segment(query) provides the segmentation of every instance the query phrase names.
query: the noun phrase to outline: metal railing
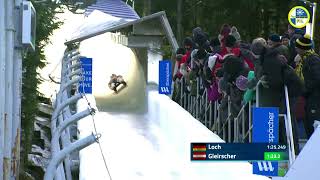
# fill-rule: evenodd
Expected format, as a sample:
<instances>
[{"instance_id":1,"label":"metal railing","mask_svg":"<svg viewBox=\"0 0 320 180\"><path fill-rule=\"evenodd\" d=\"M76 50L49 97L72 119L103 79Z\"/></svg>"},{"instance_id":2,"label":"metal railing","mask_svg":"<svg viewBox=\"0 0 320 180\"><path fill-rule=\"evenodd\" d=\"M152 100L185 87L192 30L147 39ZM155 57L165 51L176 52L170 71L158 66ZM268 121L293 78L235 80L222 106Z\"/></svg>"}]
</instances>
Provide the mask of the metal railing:
<instances>
[{"instance_id":1,"label":"metal railing","mask_svg":"<svg viewBox=\"0 0 320 180\"><path fill-rule=\"evenodd\" d=\"M51 122L51 132L52 136L51 143L51 159L46 170L44 178L46 180L50 180L54 179L59 180L72 180L72 175L71 171L73 162L70 158L71 153L82 149L97 141L99 135L90 135L82 139L76 140L72 142L70 134L70 125L89 115L91 115L96 111L92 108L88 108L87 110L77 113L71 109L71 105L76 103L80 99L84 96L78 91L79 82L81 81L82 76L81 64L79 60L80 56L78 50L71 50L73 51L66 52L62 60L61 81L60 89L56 96L56 99L54 103L54 111L52 115ZM72 90L75 90L75 93L72 93Z\"/></svg>"},{"instance_id":2,"label":"metal railing","mask_svg":"<svg viewBox=\"0 0 320 180\"><path fill-rule=\"evenodd\" d=\"M250 101L242 105L241 109L236 114L232 114L231 109L232 103L230 95L224 97L227 102L227 115L224 119L221 109L221 104L217 101L212 102L208 100L206 87L202 94L200 89L201 83L201 78L197 77L196 81L197 85L196 95L191 97L191 93L185 91L187 82L183 76L180 80L179 90L180 98L177 102L193 116L201 122L209 129L218 135L226 142L233 143L231 142L248 143L252 143L252 131L253 127L252 122L252 107L259 107L259 88L261 84L259 80L255 88L256 92L256 98L255 102ZM287 86L284 86L284 91L286 107L286 114L279 114L279 117L284 117L285 125L285 129L287 138L287 142L289 149L289 164L291 165L295 159L295 155L292 129L289 98Z\"/></svg>"}]
</instances>

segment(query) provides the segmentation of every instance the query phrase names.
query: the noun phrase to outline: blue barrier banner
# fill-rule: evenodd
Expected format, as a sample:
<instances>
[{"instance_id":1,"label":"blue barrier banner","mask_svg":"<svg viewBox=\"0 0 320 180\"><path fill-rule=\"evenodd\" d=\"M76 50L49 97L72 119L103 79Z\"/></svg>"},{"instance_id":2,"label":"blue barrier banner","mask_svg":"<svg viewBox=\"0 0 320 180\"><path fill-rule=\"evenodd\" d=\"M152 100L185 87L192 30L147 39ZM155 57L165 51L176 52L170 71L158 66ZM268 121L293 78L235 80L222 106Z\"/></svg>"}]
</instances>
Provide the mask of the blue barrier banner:
<instances>
[{"instance_id":1,"label":"blue barrier banner","mask_svg":"<svg viewBox=\"0 0 320 180\"><path fill-rule=\"evenodd\" d=\"M78 89L80 93L92 94L92 58L87 58L83 57L81 58L80 58L82 73L83 71L83 76L81 80L79 85L79 89Z\"/></svg>"},{"instance_id":2,"label":"blue barrier banner","mask_svg":"<svg viewBox=\"0 0 320 180\"><path fill-rule=\"evenodd\" d=\"M161 60L163 61L159 61L159 94L171 94L172 76L172 68L171 61L169 60Z\"/></svg>"},{"instance_id":3,"label":"blue barrier banner","mask_svg":"<svg viewBox=\"0 0 320 180\"><path fill-rule=\"evenodd\" d=\"M253 119L252 142L254 143L278 143L279 139L279 112L278 108L269 108L263 107L261 108L254 108L253 111ZM257 174L267 176L278 176L278 162L264 161L260 161L262 162L253 162L253 174Z\"/></svg>"}]
</instances>

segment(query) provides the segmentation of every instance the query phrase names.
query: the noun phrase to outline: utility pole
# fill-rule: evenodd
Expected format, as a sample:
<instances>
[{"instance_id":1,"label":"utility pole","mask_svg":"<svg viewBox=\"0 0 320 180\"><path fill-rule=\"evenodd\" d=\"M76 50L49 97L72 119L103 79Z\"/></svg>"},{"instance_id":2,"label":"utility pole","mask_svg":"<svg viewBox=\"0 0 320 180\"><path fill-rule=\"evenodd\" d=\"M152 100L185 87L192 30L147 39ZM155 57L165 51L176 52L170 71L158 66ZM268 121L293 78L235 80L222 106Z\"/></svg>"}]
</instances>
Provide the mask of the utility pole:
<instances>
[{"instance_id":1,"label":"utility pole","mask_svg":"<svg viewBox=\"0 0 320 180\"><path fill-rule=\"evenodd\" d=\"M14 66L13 71L14 72L13 79L13 95L14 99L13 104L13 112L12 139L13 137L12 144L12 159L13 159L12 163L11 180L19 180L20 159L21 127L21 107L22 85L22 0L15 0L15 26L16 28L15 43L13 61Z\"/></svg>"},{"instance_id":2,"label":"utility pole","mask_svg":"<svg viewBox=\"0 0 320 180\"><path fill-rule=\"evenodd\" d=\"M9 180L11 172L12 164L12 136L13 102L13 64L14 42L15 37L14 16L14 0L10 0L5 2L6 11L6 23L5 27L6 35L6 56L5 58L6 62L5 75L6 73L5 80L5 109L4 116L3 118L5 126L4 137L4 162L3 176L4 180Z\"/></svg>"},{"instance_id":3,"label":"utility pole","mask_svg":"<svg viewBox=\"0 0 320 180\"><path fill-rule=\"evenodd\" d=\"M0 0L0 96L2 99L0 102L0 180L3 180L3 171L4 167L3 165L4 155L4 151L3 151L5 146L4 141L4 133L5 125L4 120L5 106L5 102L3 98L5 97L5 88L5 63L6 55L5 57L6 48L6 44L5 37L6 39L5 28L5 22L6 16L5 9L5 0Z\"/></svg>"},{"instance_id":4,"label":"utility pole","mask_svg":"<svg viewBox=\"0 0 320 180\"><path fill-rule=\"evenodd\" d=\"M0 102L0 180L15 180L19 178L20 145L21 117L21 93L22 95L21 86L22 73L21 28L22 21L21 12L21 6L22 0L0 0L0 75L0 97L2 98Z\"/></svg>"}]
</instances>

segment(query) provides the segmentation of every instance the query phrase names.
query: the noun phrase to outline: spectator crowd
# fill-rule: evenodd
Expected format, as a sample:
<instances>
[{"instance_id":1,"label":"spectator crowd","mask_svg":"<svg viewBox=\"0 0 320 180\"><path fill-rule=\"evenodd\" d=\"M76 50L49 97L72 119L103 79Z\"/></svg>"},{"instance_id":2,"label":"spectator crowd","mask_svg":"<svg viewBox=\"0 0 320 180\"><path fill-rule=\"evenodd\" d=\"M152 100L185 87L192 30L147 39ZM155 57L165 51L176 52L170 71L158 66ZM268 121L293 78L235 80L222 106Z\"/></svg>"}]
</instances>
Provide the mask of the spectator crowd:
<instances>
[{"instance_id":1,"label":"spectator crowd","mask_svg":"<svg viewBox=\"0 0 320 180\"><path fill-rule=\"evenodd\" d=\"M251 43L247 43L241 40L241 35L236 27L225 24L221 27L220 33L215 37L211 37L198 26L192 32L192 37L186 37L183 42L183 46L176 51L176 62L178 68L173 78L174 86L173 100L179 102L181 88L186 93L195 96L199 93L207 92L208 101L219 103L220 119L226 119L228 115L228 97L230 97L231 105L231 116L236 117L242 106L249 102L256 103L256 91L258 91L259 107L278 107L281 114L286 113L286 103L284 87L287 86L289 96L293 130L293 137L297 153L299 151L298 144L298 136L301 136L298 131L298 121L303 122L304 128L308 139L314 131L314 127L320 120L320 57L314 50L314 44L309 35L304 33L302 29L296 29L289 25L288 31L281 36L275 33L270 35L267 40L261 37L254 39ZM286 138L284 121L280 119L280 125L279 143L286 143ZM200 81L200 87L197 91L197 81ZM184 81L186 86L182 87L180 81Z\"/></svg>"}]
</instances>

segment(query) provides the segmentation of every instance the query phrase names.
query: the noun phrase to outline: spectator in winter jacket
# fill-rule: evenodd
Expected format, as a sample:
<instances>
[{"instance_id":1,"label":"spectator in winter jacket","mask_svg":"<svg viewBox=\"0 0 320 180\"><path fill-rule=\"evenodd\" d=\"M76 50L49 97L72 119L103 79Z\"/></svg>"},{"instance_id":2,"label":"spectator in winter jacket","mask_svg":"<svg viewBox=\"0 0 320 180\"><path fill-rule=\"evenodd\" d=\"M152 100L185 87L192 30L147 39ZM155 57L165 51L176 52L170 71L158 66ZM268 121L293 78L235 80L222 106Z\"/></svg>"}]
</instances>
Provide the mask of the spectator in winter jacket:
<instances>
[{"instance_id":1,"label":"spectator in winter jacket","mask_svg":"<svg viewBox=\"0 0 320 180\"><path fill-rule=\"evenodd\" d=\"M304 80L304 84L305 88L304 96L306 100L305 108L306 118L305 124L306 132L309 139L313 132L313 125L315 121L320 121L320 63L320 59L319 55L315 53L315 52L312 48L312 42L309 35L305 35L297 39L295 44L297 53L301 56L301 60L296 67L296 71L299 75Z\"/></svg>"},{"instance_id":2,"label":"spectator in winter jacket","mask_svg":"<svg viewBox=\"0 0 320 180\"><path fill-rule=\"evenodd\" d=\"M294 58L296 57L297 53L295 47L296 39L300 38L301 37L305 34L303 30L299 29L296 29L290 25L288 25L288 32L290 39L289 44L289 48L290 58L288 60L288 64L293 67L295 67L294 64Z\"/></svg>"},{"instance_id":3,"label":"spectator in winter jacket","mask_svg":"<svg viewBox=\"0 0 320 180\"><path fill-rule=\"evenodd\" d=\"M290 39L288 34L284 34L281 38L281 42L283 46L284 44L286 47L290 47L289 46Z\"/></svg>"},{"instance_id":4,"label":"spectator in winter jacket","mask_svg":"<svg viewBox=\"0 0 320 180\"><path fill-rule=\"evenodd\" d=\"M285 56L286 59L289 59L290 58L289 54L289 50L286 46L281 43L281 41L280 36L276 34L273 34L269 36L268 40L268 44L269 48L271 48L277 50L281 55Z\"/></svg>"},{"instance_id":5,"label":"spectator in winter jacket","mask_svg":"<svg viewBox=\"0 0 320 180\"><path fill-rule=\"evenodd\" d=\"M227 55L224 60L222 71L223 71L223 77L219 82L219 86L220 90L224 95L221 101L221 105L219 108L220 113L223 118L226 118L228 113L227 114L228 109L227 104L228 98L226 95L230 95L231 105L231 116L230 118L232 119L237 116L241 108L242 99L244 92L239 89L235 84L236 84L236 78L240 76L241 75L246 75L244 66L244 62L238 57L233 55ZM234 128L233 121L231 121L231 127L227 127L232 129ZM231 143L233 140L233 133L231 136Z\"/></svg>"},{"instance_id":6,"label":"spectator in winter jacket","mask_svg":"<svg viewBox=\"0 0 320 180\"><path fill-rule=\"evenodd\" d=\"M180 69L181 65L182 64L186 63L186 58L183 58L183 57L185 54L185 49L183 48L178 48L178 50L176 52L176 60L178 68L177 72L176 73L173 78L174 82L177 78L180 79L181 79L183 75L180 73Z\"/></svg>"},{"instance_id":7,"label":"spectator in winter jacket","mask_svg":"<svg viewBox=\"0 0 320 180\"><path fill-rule=\"evenodd\" d=\"M226 55L230 54L234 55L238 57L243 61L244 61L245 65L248 69L253 70L254 66L253 61L254 57L253 57L251 52L250 51L250 50L245 49L241 48L238 46L236 38L232 35L230 35L226 37L226 44L224 48L222 49L221 54L222 56L226 56Z\"/></svg>"},{"instance_id":8,"label":"spectator in winter jacket","mask_svg":"<svg viewBox=\"0 0 320 180\"><path fill-rule=\"evenodd\" d=\"M221 49L221 45L219 39L217 38L213 38L212 40L211 38L209 45L211 50L211 54L213 54L213 55L217 53L220 54Z\"/></svg>"},{"instance_id":9,"label":"spectator in winter jacket","mask_svg":"<svg viewBox=\"0 0 320 180\"><path fill-rule=\"evenodd\" d=\"M235 37L237 46L239 46L241 41L241 37L236 27L234 26L232 26L230 34L231 35L234 37Z\"/></svg>"},{"instance_id":10,"label":"spectator in winter jacket","mask_svg":"<svg viewBox=\"0 0 320 180\"><path fill-rule=\"evenodd\" d=\"M226 37L230 34L231 30L231 29L230 25L226 24L223 24L220 30L220 33L218 37L220 41L221 45L221 47L225 47L225 43Z\"/></svg>"},{"instance_id":11,"label":"spectator in winter jacket","mask_svg":"<svg viewBox=\"0 0 320 180\"><path fill-rule=\"evenodd\" d=\"M278 51L275 50L268 47L263 39L259 38L254 40L252 44L252 51L258 58L255 65L255 78L247 84L250 89L251 89L257 85L255 82L260 79L261 85L256 86L256 91L259 91L259 107L279 107L279 113L286 113L285 102L284 89L284 85L288 85L289 92L295 92L291 90L294 88L300 88L298 87L293 87L292 83L293 84L299 84L298 79L293 70L291 72L289 67L286 63L281 60L281 56ZM280 119L279 123L280 129L280 134L279 143L286 143L286 138L284 121ZM294 141L296 150L298 153L298 142L297 125L294 117L292 116L293 134ZM294 102L290 102L290 107L294 107ZM293 108L290 108L292 112L290 113L293 115Z\"/></svg>"},{"instance_id":12,"label":"spectator in winter jacket","mask_svg":"<svg viewBox=\"0 0 320 180\"><path fill-rule=\"evenodd\" d=\"M210 50L209 45L209 38L207 34L208 33L203 32L201 28L199 27L197 27L193 29L192 34L192 38L195 44L196 48L201 49Z\"/></svg>"},{"instance_id":13,"label":"spectator in winter jacket","mask_svg":"<svg viewBox=\"0 0 320 180\"><path fill-rule=\"evenodd\" d=\"M183 61L187 62L187 64L190 68L191 64L191 53L193 49L194 45L194 44L192 40L192 38L188 37L186 37L183 42L184 49L186 50L185 56L183 57L184 59Z\"/></svg>"}]
</instances>

